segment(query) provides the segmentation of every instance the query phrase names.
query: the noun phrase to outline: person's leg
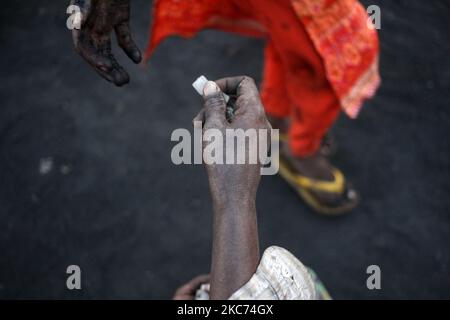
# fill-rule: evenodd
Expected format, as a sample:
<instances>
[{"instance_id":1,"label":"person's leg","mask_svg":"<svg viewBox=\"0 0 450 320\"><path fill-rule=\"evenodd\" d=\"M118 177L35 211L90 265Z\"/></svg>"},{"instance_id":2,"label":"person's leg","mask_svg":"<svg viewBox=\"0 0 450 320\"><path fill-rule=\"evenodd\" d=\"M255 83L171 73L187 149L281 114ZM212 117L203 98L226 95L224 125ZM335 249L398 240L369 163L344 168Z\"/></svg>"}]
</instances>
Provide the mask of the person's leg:
<instances>
[{"instance_id":1,"label":"person's leg","mask_svg":"<svg viewBox=\"0 0 450 320\"><path fill-rule=\"evenodd\" d=\"M274 54L279 62L271 67L277 67L277 72L272 71L269 76L277 75L276 80L290 100L290 103L286 103L284 98L280 100L283 106L287 104L291 106L291 126L289 132L289 145L284 147L282 154L296 172L304 176L318 180L331 181L335 178L332 167L328 159L319 152L322 139L339 115L340 109L340 104L327 78L323 60L316 50L304 27L288 1L270 1L271 5L265 13L270 24L269 35ZM314 196L324 204L334 204L342 202L342 194L313 191ZM273 106L269 106L268 110L269 114L277 114L271 110L278 110ZM286 113L284 109L280 104L279 109L283 110L282 115ZM265 94L270 95L270 90L263 90ZM274 90L279 95L280 90Z\"/></svg>"},{"instance_id":2,"label":"person's leg","mask_svg":"<svg viewBox=\"0 0 450 320\"><path fill-rule=\"evenodd\" d=\"M289 97L285 84L285 75L282 68L282 63L271 42L269 41L266 46L264 54L264 64L263 81L261 85L261 99L264 105L267 116L273 127L280 130L280 132L283 136L287 135L289 129L291 113L293 109L292 101Z\"/></svg>"},{"instance_id":3,"label":"person's leg","mask_svg":"<svg viewBox=\"0 0 450 320\"><path fill-rule=\"evenodd\" d=\"M269 64L274 70L269 69L270 73L266 72L266 76L277 76L271 82L284 89L274 90L275 93L281 92L287 96L288 104L293 107L290 112L292 121L290 133L290 148L294 156L306 157L313 155L318 151L322 138L339 115L340 104L327 78L323 60L316 50L310 38L302 24L290 5L286 3L290 1L279 1L270 10L277 10L283 18L283 23L273 23L270 36L272 52L269 56L276 56L277 65ZM285 105L286 97L280 101Z\"/></svg>"},{"instance_id":4,"label":"person's leg","mask_svg":"<svg viewBox=\"0 0 450 320\"><path fill-rule=\"evenodd\" d=\"M265 108L266 113L271 116L279 118L285 118L290 116L292 108L293 108L292 101L289 96L285 84L285 75L282 68L282 63L271 42L268 42L265 49L264 56L264 64L263 81L261 85L261 98Z\"/></svg>"}]
</instances>

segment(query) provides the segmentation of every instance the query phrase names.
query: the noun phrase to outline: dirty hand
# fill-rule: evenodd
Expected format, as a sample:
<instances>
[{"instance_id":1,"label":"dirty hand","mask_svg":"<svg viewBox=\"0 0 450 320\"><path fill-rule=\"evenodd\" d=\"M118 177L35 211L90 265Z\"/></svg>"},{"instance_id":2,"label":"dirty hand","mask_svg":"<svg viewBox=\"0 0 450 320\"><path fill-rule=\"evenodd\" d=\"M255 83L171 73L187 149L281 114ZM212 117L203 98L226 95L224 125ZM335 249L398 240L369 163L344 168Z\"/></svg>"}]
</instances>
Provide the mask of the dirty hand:
<instances>
[{"instance_id":1,"label":"dirty hand","mask_svg":"<svg viewBox=\"0 0 450 320\"><path fill-rule=\"evenodd\" d=\"M199 289L202 284L206 284L210 282L210 275L208 274L204 274L206 275L201 275L196 277L185 284L179 288L177 290L174 295L173 300L195 300L196 291Z\"/></svg>"},{"instance_id":2,"label":"dirty hand","mask_svg":"<svg viewBox=\"0 0 450 320\"><path fill-rule=\"evenodd\" d=\"M129 22L130 18L130 0L71 0L71 4L80 7L82 16L80 30L74 28L72 32L74 45L77 51L102 77L118 86L121 86L129 82L129 75L118 63L111 51L111 33L115 31L119 45L133 62L138 63L142 60L140 51L132 39Z\"/></svg>"},{"instance_id":3,"label":"dirty hand","mask_svg":"<svg viewBox=\"0 0 450 320\"><path fill-rule=\"evenodd\" d=\"M245 143L246 154L245 159L245 164L226 164L225 160L226 150L226 129L241 129L245 131L249 129L265 129L269 131L271 127L266 117L255 82L250 77L240 76L231 78L226 78L207 83L204 89L204 107L194 120L194 124L201 122L203 126L203 132L209 129L217 129L222 131L224 164L206 164L210 187L214 204L220 206L233 204L251 204L255 203L256 193L260 179L260 169L261 165L258 154L258 146L254 148L250 147L249 143ZM226 103L223 95L220 91L236 98L234 115L229 122L226 118ZM249 153L256 152L257 164L249 164ZM208 144L204 142L204 147Z\"/></svg>"}]
</instances>

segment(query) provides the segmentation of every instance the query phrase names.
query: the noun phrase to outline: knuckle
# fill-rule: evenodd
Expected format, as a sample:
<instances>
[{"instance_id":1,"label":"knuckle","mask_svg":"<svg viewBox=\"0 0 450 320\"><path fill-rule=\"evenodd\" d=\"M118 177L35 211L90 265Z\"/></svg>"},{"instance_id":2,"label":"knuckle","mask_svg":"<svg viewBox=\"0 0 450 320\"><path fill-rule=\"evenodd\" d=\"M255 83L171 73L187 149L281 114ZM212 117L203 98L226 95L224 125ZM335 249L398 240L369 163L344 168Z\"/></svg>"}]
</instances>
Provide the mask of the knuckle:
<instances>
[{"instance_id":1,"label":"knuckle","mask_svg":"<svg viewBox=\"0 0 450 320\"><path fill-rule=\"evenodd\" d=\"M254 85L255 83L254 79L253 78L248 76L244 76L242 82L246 82L246 83Z\"/></svg>"},{"instance_id":2,"label":"knuckle","mask_svg":"<svg viewBox=\"0 0 450 320\"><path fill-rule=\"evenodd\" d=\"M207 98L206 99L204 104L205 108L211 109L212 108L221 108L225 106L225 101L223 96L221 93L217 93L219 94L216 94Z\"/></svg>"}]
</instances>

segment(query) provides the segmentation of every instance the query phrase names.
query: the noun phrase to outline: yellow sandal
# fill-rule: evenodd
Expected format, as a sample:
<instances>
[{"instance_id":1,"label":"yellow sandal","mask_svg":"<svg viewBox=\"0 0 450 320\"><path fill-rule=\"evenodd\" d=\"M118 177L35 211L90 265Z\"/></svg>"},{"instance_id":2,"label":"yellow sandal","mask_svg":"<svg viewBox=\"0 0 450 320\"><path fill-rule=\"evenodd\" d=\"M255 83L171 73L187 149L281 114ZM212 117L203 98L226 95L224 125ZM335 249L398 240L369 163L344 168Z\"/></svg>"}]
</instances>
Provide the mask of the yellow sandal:
<instances>
[{"instance_id":1,"label":"yellow sandal","mask_svg":"<svg viewBox=\"0 0 450 320\"><path fill-rule=\"evenodd\" d=\"M332 173L334 177L334 181L322 181L306 177L297 173L290 167L285 159L284 160L280 154L279 173L297 192L304 201L313 209L320 214L332 216L346 213L356 207L359 201L358 196L355 190L349 189L345 182L345 178L343 174L340 170L333 168ZM341 201L335 205L322 204L311 191L316 191L328 193L332 193L342 195Z\"/></svg>"}]
</instances>

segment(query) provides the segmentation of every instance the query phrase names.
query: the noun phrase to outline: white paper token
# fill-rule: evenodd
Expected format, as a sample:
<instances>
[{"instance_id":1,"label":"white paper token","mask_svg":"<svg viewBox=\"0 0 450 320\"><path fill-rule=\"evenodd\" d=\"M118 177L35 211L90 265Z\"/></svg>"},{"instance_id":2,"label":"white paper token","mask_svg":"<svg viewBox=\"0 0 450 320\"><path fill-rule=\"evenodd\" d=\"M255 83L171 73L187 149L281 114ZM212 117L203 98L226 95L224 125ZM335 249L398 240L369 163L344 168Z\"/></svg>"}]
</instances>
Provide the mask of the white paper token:
<instances>
[{"instance_id":1,"label":"white paper token","mask_svg":"<svg viewBox=\"0 0 450 320\"><path fill-rule=\"evenodd\" d=\"M205 76L204 77L203 75L198 78L197 79L192 85L199 95L203 95L203 90L208 80ZM228 104L229 98L230 100L229 96L224 93L223 93L225 100Z\"/></svg>"}]
</instances>

